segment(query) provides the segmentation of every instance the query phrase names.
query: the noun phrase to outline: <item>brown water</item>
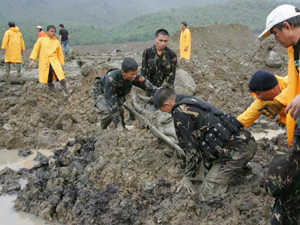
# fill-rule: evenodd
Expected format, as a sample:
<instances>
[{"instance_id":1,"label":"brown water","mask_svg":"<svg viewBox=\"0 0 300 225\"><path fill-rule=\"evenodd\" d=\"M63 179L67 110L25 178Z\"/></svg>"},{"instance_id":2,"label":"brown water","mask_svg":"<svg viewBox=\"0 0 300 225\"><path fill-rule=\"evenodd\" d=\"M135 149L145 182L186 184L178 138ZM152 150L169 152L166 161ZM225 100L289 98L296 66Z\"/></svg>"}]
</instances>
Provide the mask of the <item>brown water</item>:
<instances>
[{"instance_id":1,"label":"brown water","mask_svg":"<svg viewBox=\"0 0 300 225\"><path fill-rule=\"evenodd\" d=\"M59 223L51 223L36 216L36 215L20 211L16 211L14 208L14 202L17 197L17 193L12 195L6 195L0 196L0 224L3 225L59 225ZM32 168L38 162L32 161L36 155L38 151L47 156L54 154L49 150L31 150L35 153L27 157L22 157L18 156L18 150L8 150L2 149L4 150L0 150L0 170L6 167L8 167L14 170L18 170L21 168ZM28 180L20 179L20 183L23 189L26 184ZM1 190L1 185L0 188Z\"/></svg>"}]
</instances>

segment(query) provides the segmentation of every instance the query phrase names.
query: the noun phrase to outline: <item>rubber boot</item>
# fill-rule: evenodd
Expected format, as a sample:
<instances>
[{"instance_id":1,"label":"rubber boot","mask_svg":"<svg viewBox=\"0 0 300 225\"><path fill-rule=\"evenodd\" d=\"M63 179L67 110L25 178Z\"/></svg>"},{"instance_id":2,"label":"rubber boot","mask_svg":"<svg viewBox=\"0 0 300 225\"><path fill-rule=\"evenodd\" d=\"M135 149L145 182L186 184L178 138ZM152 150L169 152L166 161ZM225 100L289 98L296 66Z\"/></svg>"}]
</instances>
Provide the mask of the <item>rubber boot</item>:
<instances>
[{"instance_id":1,"label":"rubber boot","mask_svg":"<svg viewBox=\"0 0 300 225\"><path fill-rule=\"evenodd\" d=\"M21 63L17 63L16 65L17 69L17 76L20 77L21 75Z\"/></svg>"},{"instance_id":2,"label":"rubber boot","mask_svg":"<svg viewBox=\"0 0 300 225\"><path fill-rule=\"evenodd\" d=\"M55 92L55 85L52 83L48 84L48 85L50 92L51 93Z\"/></svg>"},{"instance_id":3,"label":"rubber boot","mask_svg":"<svg viewBox=\"0 0 300 225\"><path fill-rule=\"evenodd\" d=\"M10 74L10 63L5 63L5 67L6 71L5 77L8 78Z\"/></svg>"},{"instance_id":4,"label":"rubber boot","mask_svg":"<svg viewBox=\"0 0 300 225\"><path fill-rule=\"evenodd\" d=\"M60 82L63 92L63 94L66 98L69 94L67 88L67 86L66 81L62 81Z\"/></svg>"}]
</instances>

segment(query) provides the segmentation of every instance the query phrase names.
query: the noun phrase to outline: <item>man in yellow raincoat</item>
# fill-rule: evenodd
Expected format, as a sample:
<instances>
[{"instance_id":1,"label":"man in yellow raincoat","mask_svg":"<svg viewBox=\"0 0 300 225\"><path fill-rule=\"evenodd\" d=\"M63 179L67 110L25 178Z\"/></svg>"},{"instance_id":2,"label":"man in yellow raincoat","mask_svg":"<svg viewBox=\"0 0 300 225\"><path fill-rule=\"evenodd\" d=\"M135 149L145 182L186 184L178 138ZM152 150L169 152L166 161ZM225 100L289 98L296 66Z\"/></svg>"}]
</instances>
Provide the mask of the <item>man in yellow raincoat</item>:
<instances>
[{"instance_id":1,"label":"man in yellow raincoat","mask_svg":"<svg viewBox=\"0 0 300 225\"><path fill-rule=\"evenodd\" d=\"M244 124L244 128L248 128L250 126L263 114L269 119L274 119L278 115L280 115L280 124L286 124L286 117L285 110L287 99L286 101L287 81L288 77L281 77L273 74L267 71L261 71L256 72L252 77L248 85L250 90L255 98L254 102L248 107L246 111L239 115L237 119Z\"/></svg>"},{"instance_id":2,"label":"man in yellow raincoat","mask_svg":"<svg viewBox=\"0 0 300 225\"><path fill-rule=\"evenodd\" d=\"M23 52L25 49L25 45L22 34L23 33L19 32L20 28L16 27L14 22L10 21L8 24L9 30L6 31L2 42L2 51L4 55L5 53L5 60L6 76L8 77L10 74L10 67L11 63L15 64L16 62L17 70L17 75L21 77L21 70L22 56Z\"/></svg>"},{"instance_id":3,"label":"man in yellow raincoat","mask_svg":"<svg viewBox=\"0 0 300 225\"><path fill-rule=\"evenodd\" d=\"M188 60L190 59L191 49L191 33L189 29L187 28L187 24L186 22L182 22L181 25L182 33L181 31L180 42L180 58L183 58Z\"/></svg>"},{"instance_id":4,"label":"man in yellow raincoat","mask_svg":"<svg viewBox=\"0 0 300 225\"><path fill-rule=\"evenodd\" d=\"M51 92L55 91L55 87L53 81L53 80L57 80L60 82L63 92L64 96L68 96L68 92L65 78L64 73L62 66L64 65L64 57L62 47L60 43L55 36L56 32L56 28L52 25L47 26L47 32L44 37L39 38L36 43L34 47L30 56L32 60L29 66L29 69L33 67L39 55L39 82L43 83L47 83Z\"/></svg>"}]
</instances>

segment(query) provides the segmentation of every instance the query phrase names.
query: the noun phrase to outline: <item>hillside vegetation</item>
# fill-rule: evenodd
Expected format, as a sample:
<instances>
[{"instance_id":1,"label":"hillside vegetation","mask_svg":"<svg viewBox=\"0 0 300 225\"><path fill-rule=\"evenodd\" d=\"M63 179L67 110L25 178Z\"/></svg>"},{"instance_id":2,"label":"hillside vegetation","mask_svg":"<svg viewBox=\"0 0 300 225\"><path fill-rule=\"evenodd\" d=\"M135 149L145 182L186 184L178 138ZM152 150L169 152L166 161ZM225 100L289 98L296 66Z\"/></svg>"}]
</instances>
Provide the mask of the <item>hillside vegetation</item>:
<instances>
[{"instance_id":1,"label":"hillside vegetation","mask_svg":"<svg viewBox=\"0 0 300 225\"><path fill-rule=\"evenodd\" d=\"M48 24L52 24L58 27L58 23L64 23L71 36L71 45L80 45L107 44L140 41L145 41L153 38L155 31L160 28L166 28L171 34L180 29L180 22L187 21L189 25L204 25L219 21L226 23L241 23L249 27L252 31L257 33L263 30L265 26L265 20L268 14L277 6L283 3L278 1L256 0L252 1L248 0L242 0L222 1L223 3L215 3L220 1L211 1L205 0L201 1L193 0L182 1L176 0L169 0L163 1L155 0L151 1L145 0L129 0L119 1L115 0L107 1L86 0L86 1L73 0L71 5L58 0L54 0L50 2L45 0L34 0L30 1L22 0L11 0L4 3L1 7L0 18L2 22L0 29L0 35L3 35L7 28L7 21L13 20L19 26L24 37L27 48L31 48L35 43L37 36L36 25L42 25L45 29ZM203 5L209 2L216 4ZM300 3L293 3L297 6L300 7ZM178 7L170 7L170 5Z\"/></svg>"}]
</instances>

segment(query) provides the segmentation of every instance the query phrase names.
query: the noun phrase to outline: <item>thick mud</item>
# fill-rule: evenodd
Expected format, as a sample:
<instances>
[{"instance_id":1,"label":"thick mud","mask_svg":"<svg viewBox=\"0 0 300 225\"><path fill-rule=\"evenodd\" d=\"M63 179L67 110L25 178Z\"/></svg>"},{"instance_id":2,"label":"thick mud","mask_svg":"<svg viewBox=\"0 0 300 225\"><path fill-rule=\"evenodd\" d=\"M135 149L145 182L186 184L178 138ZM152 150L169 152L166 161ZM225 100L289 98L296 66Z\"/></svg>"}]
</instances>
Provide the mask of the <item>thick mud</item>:
<instances>
[{"instance_id":1,"label":"thick mud","mask_svg":"<svg viewBox=\"0 0 300 225\"><path fill-rule=\"evenodd\" d=\"M279 130L278 135L270 139L264 138L258 140L258 152L241 174L233 180L227 196L222 199L209 199L200 202L199 193L191 196L184 192L176 193L176 188L181 177L184 163L173 150L148 131L140 128L139 123L134 121L130 130L119 134L112 127L104 132L100 129L98 117L93 107L93 100L91 94L91 87L94 77L105 72L108 68L119 67L123 58L127 56L133 57L141 64L142 50L154 43L140 43L136 49L133 45L117 46L121 51L114 51L116 46L80 47L68 57L66 67L68 85L71 93L69 97L63 97L59 84L56 84L57 92L51 95L46 86L37 83L37 69L31 70L23 69L23 75L20 79L13 73L8 81L2 79L4 70L0 74L0 148L13 149L57 149L48 160L42 160L30 170L22 170L20 174L25 174L29 182L19 193L15 205L16 209L33 213L49 221L58 221L64 224L225 224L267 224L269 210L274 200L265 194L263 183L263 177L276 150L287 150L287 141L285 130L279 127L275 121L267 121L263 118L256 122L249 130L254 133L273 134L273 130ZM227 25L218 23L210 26L192 27L192 57L190 61L178 60L178 67L189 73L197 84L195 95L215 105L226 112L230 112L237 116L253 101L248 89L248 81L256 70L265 69L280 75L286 75L287 58L285 50L270 39L260 43L249 29L239 24ZM171 37L170 46L174 49L178 49L179 33ZM278 54L275 62L269 57L272 50ZM195 187L199 187L201 183L194 183Z\"/></svg>"}]
</instances>

